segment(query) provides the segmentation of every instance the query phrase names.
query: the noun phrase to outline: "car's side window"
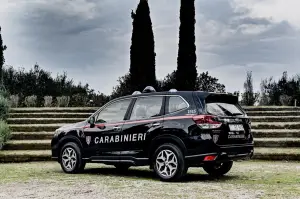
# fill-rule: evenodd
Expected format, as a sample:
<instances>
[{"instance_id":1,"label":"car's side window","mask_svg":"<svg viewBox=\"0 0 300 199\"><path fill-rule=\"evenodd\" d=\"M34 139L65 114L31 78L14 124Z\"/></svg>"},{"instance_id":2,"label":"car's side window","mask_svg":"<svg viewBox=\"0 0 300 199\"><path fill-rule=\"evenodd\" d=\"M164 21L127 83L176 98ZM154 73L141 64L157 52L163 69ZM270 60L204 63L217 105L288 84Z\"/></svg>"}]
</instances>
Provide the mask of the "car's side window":
<instances>
[{"instance_id":1,"label":"car's side window","mask_svg":"<svg viewBox=\"0 0 300 199\"><path fill-rule=\"evenodd\" d=\"M169 96L169 101L168 106L166 112L167 114L170 113L182 110L188 107L188 105L181 97L177 96L171 96L170 98Z\"/></svg>"},{"instance_id":2,"label":"car's side window","mask_svg":"<svg viewBox=\"0 0 300 199\"><path fill-rule=\"evenodd\" d=\"M113 103L109 105L102 110L100 111L96 117L96 123L109 123L123 121L125 115L130 104L131 100L132 99L124 99L126 100L121 100Z\"/></svg>"},{"instance_id":3,"label":"car's side window","mask_svg":"<svg viewBox=\"0 0 300 199\"><path fill-rule=\"evenodd\" d=\"M133 108L130 119L131 120L148 119L148 118L160 116L163 100L163 96L150 96L148 97L141 97L137 99Z\"/></svg>"}]
</instances>

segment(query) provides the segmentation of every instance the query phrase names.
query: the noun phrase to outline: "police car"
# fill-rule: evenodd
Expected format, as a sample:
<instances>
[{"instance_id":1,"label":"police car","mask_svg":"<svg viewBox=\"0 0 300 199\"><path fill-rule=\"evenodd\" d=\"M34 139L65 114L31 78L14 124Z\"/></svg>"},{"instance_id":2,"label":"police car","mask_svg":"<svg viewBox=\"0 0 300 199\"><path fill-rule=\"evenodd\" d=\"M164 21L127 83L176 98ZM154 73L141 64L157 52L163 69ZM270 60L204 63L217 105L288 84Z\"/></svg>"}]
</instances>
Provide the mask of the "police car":
<instances>
[{"instance_id":1,"label":"police car","mask_svg":"<svg viewBox=\"0 0 300 199\"><path fill-rule=\"evenodd\" d=\"M119 171L125 171L132 166L142 166L149 165L162 181L172 181L179 180L186 174L189 167L202 167L209 175L218 176L226 174L232 167L233 161L250 159L253 155L253 137L251 131L251 122L242 108L238 103L238 97L228 94L194 91L177 91L173 89L166 92L156 92L153 87L146 87L142 93L137 91L131 95L118 98L107 103L88 118L85 121L62 127L56 130L51 143L52 151L52 157L60 163L64 173L77 173L83 171L86 163L102 163L115 166Z\"/></svg>"}]
</instances>

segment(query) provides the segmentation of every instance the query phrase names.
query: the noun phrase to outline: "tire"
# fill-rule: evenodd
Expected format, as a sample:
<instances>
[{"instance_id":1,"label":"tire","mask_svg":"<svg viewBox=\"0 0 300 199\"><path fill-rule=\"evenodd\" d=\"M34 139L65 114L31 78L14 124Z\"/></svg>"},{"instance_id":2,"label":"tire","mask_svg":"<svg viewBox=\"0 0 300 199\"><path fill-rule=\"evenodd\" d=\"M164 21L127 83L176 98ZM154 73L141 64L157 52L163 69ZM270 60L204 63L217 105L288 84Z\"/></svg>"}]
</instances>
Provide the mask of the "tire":
<instances>
[{"instance_id":1,"label":"tire","mask_svg":"<svg viewBox=\"0 0 300 199\"><path fill-rule=\"evenodd\" d=\"M187 169L182 151L179 147L173 144L169 143L165 144L163 144L158 147L155 152L152 159L153 163L153 168L156 174L160 179L162 181L178 181L187 173ZM172 167L175 168L171 170Z\"/></svg>"},{"instance_id":2,"label":"tire","mask_svg":"<svg viewBox=\"0 0 300 199\"><path fill-rule=\"evenodd\" d=\"M71 173L73 174L82 172L84 170L86 163L83 159L82 161L82 155L81 150L77 144L73 142L68 142L70 143L66 143L62 148L60 154L60 161L61 167L65 173ZM69 160L65 160L68 158L70 158Z\"/></svg>"},{"instance_id":3,"label":"tire","mask_svg":"<svg viewBox=\"0 0 300 199\"><path fill-rule=\"evenodd\" d=\"M122 172L128 171L128 170L130 167L130 165L124 164L116 164L114 165L117 170L117 171Z\"/></svg>"},{"instance_id":4,"label":"tire","mask_svg":"<svg viewBox=\"0 0 300 199\"><path fill-rule=\"evenodd\" d=\"M233 165L233 161L228 161L230 162L226 162L217 164L208 164L204 166L203 167L203 168L209 175L217 177L222 176L230 171Z\"/></svg>"}]
</instances>

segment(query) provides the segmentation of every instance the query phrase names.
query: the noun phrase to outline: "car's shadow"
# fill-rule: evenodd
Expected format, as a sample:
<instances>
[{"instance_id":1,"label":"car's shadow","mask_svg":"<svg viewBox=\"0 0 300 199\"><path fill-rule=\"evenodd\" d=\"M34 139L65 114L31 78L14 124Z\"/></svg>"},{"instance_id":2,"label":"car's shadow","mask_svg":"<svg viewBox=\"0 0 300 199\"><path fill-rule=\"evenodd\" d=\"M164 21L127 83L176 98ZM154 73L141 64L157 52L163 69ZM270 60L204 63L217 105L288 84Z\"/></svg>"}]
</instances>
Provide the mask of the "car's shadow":
<instances>
[{"instance_id":1,"label":"car's shadow","mask_svg":"<svg viewBox=\"0 0 300 199\"><path fill-rule=\"evenodd\" d=\"M82 174L94 175L98 175L113 176L117 177L119 176L132 178L132 177L136 178L154 180L159 180L156 176L153 170L148 169L143 169L143 170L135 168L134 167L129 169L128 171L124 171L124 172L119 171L113 167L106 167L102 168L86 168ZM199 169L199 174L195 173L196 172L190 173L188 171L187 175L179 182L185 183L186 182L193 182L200 181L198 182L213 181L224 182L230 180L238 179L240 177L231 175L227 175L220 177L214 177L207 175L209 174L204 174L200 173L201 169L200 167Z\"/></svg>"}]
</instances>

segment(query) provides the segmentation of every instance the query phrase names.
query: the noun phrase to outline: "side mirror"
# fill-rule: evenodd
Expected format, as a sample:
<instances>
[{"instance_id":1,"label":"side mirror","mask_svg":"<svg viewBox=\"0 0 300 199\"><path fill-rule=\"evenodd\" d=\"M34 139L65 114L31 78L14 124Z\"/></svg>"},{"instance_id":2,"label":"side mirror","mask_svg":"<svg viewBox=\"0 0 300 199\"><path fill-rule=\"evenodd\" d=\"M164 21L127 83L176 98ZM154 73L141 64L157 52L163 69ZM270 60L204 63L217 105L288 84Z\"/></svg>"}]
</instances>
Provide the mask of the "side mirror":
<instances>
[{"instance_id":1,"label":"side mirror","mask_svg":"<svg viewBox=\"0 0 300 199\"><path fill-rule=\"evenodd\" d=\"M92 117L90 119L89 117L88 123L89 123L91 128L93 128L95 125L95 119L96 118Z\"/></svg>"}]
</instances>

